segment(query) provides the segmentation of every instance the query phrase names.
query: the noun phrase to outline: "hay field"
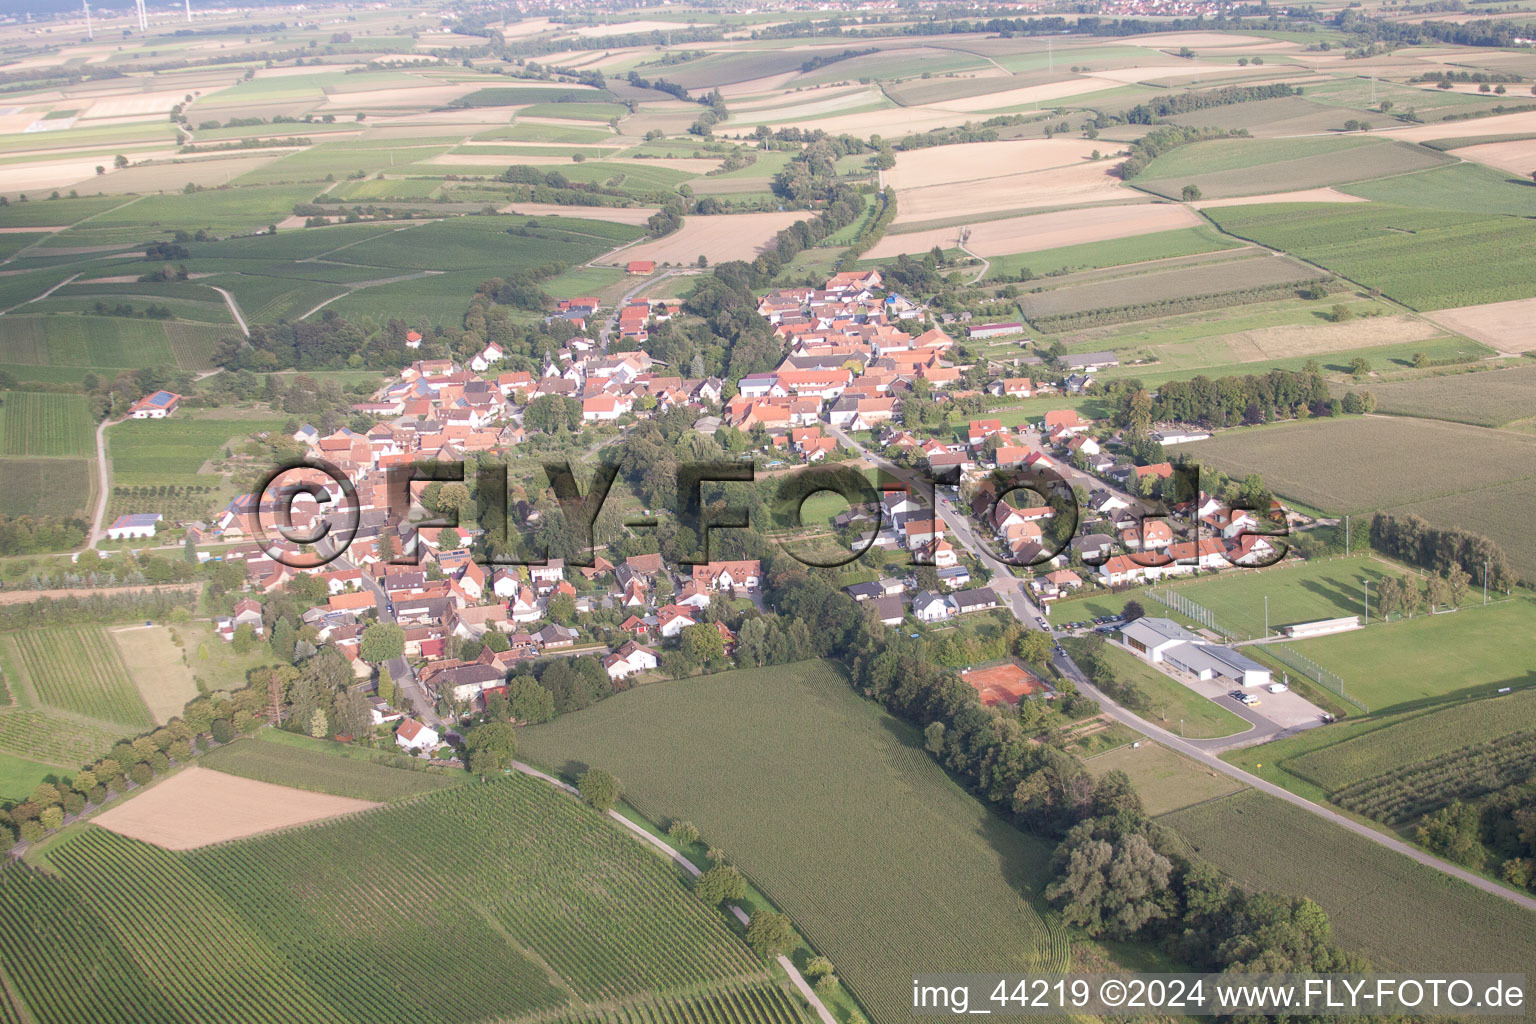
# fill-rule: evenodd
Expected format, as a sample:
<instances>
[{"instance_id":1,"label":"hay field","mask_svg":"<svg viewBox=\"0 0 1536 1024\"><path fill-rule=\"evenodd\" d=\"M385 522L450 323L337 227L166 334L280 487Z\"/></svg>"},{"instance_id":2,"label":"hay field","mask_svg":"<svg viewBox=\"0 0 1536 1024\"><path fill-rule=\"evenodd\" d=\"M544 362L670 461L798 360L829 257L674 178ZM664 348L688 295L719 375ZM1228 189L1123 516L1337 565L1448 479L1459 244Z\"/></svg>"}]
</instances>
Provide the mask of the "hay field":
<instances>
[{"instance_id":1,"label":"hay field","mask_svg":"<svg viewBox=\"0 0 1536 1024\"><path fill-rule=\"evenodd\" d=\"M1428 316L1437 323L1507 354L1515 354L1536 349L1536 298L1531 298L1438 310Z\"/></svg>"},{"instance_id":2,"label":"hay field","mask_svg":"<svg viewBox=\"0 0 1536 1024\"><path fill-rule=\"evenodd\" d=\"M375 808L378 803L284 787L193 766L186 768L93 819L94 824L125 836L171 850L192 849Z\"/></svg>"},{"instance_id":3,"label":"hay field","mask_svg":"<svg viewBox=\"0 0 1536 1024\"><path fill-rule=\"evenodd\" d=\"M1135 195L1111 171L1118 161L1103 160L994 178L986 183L958 182L908 190L905 195L898 193L898 213L894 224L940 220L1000 210L1022 210L1124 200Z\"/></svg>"},{"instance_id":4,"label":"hay field","mask_svg":"<svg viewBox=\"0 0 1536 1024\"><path fill-rule=\"evenodd\" d=\"M681 229L663 238L642 242L619 252L616 257L619 261L638 260L692 264L702 253L711 264L738 259L750 260L773 244L776 233L805 216L796 210L719 216L688 216Z\"/></svg>"},{"instance_id":5,"label":"hay field","mask_svg":"<svg viewBox=\"0 0 1536 1024\"><path fill-rule=\"evenodd\" d=\"M942 249L954 248L964 227L970 231L965 247L971 252L986 257L1046 250L1064 246L1106 241L1170 230L1200 226L1204 221L1186 207L1169 204L1140 204L1128 206L1103 206L1081 210L1071 210L981 222L975 225L940 228L900 234L886 234L865 258L886 258L902 253L923 253L937 245Z\"/></svg>"},{"instance_id":6,"label":"hay field","mask_svg":"<svg viewBox=\"0 0 1536 1024\"><path fill-rule=\"evenodd\" d=\"M1155 743L1144 741L1137 748L1129 744L1084 760L1084 766L1096 777L1115 770L1123 771L1129 776L1149 815L1156 816L1234 793L1245 788L1241 782L1197 763Z\"/></svg>"}]
</instances>

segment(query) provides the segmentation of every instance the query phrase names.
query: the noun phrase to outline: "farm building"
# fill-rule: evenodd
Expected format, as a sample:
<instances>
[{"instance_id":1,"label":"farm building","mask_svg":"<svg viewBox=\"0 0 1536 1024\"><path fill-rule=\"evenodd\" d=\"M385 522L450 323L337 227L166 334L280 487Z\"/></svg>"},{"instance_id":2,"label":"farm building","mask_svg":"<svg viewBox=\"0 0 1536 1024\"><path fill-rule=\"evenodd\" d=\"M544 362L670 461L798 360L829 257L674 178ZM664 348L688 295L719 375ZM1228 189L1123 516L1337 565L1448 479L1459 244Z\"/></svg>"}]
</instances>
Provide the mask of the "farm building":
<instances>
[{"instance_id":1,"label":"farm building","mask_svg":"<svg viewBox=\"0 0 1536 1024\"><path fill-rule=\"evenodd\" d=\"M1072 370L1087 373L1091 373L1104 368L1114 367L1119 365L1118 357L1111 351L1099 351L1093 352L1067 355L1063 357L1066 364Z\"/></svg>"},{"instance_id":2,"label":"farm building","mask_svg":"<svg viewBox=\"0 0 1536 1024\"><path fill-rule=\"evenodd\" d=\"M654 272L655 266L654 261L642 260L635 260L628 263L626 268L626 272L631 275L648 275Z\"/></svg>"},{"instance_id":3,"label":"farm building","mask_svg":"<svg viewBox=\"0 0 1536 1024\"><path fill-rule=\"evenodd\" d=\"M135 419L158 419L170 417L177 410L181 395L163 390L159 390L142 398L129 407L129 417Z\"/></svg>"},{"instance_id":4,"label":"farm building","mask_svg":"<svg viewBox=\"0 0 1536 1024\"><path fill-rule=\"evenodd\" d=\"M973 339L984 339L1004 336L1021 332L1025 329L1025 324L1021 322L1002 322L967 326L967 337Z\"/></svg>"},{"instance_id":5,"label":"farm building","mask_svg":"<svg viewBox=\"0 0 1536 1024\"><path fill-rule=\"evenodd\" d=\"M160 513L140 513L120 516L109 525L107 532L109 539L113 540L153 538L156 534L157 525L163 518Z\"/></svg>"}]
</instances>

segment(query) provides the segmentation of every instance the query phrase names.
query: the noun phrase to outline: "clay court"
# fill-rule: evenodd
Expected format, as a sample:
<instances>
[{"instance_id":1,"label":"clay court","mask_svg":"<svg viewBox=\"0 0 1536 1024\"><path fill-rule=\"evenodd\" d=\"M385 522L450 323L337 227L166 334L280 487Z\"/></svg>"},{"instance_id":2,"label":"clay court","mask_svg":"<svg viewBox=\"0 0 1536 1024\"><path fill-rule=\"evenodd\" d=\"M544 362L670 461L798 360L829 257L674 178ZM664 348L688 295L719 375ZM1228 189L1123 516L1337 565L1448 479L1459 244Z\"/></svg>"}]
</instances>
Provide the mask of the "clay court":
<instances>
[{"instance_id":1,"label":"clay court","mask_svg":"<svg viewBox=\"0 0 1536 1024\"><path fill-rule=\"evenodd\" d=\"M962 678L978 692L982 704L989 707L1001 704L1016 705L1024 696L1045 691L1045 686L1033 673L1013 663L988 668L964 670L961 674Z\"/></svg>"},{"instance_id":2,"label":"clay court","mask_svg":"<svg viewBox=\"0 0 1536 1024\"><path fill-rule=\"evenodd\" d=\"M772 244L778 231L801 219L804 215L796 210L719 216L689 216L682 228L667 236L623 249L618 256L620 262L635 260L693 264L702 253L711 264L732 260L750 260Z\"/></svg>"},{"instance_id":3,"label":"clay court","mask_svg":"<svg viewBox=\"0 0 1536 1024\"><path fill-rule=\"evenodd\" d=\"M1194 212L1181 205L1148 203L1124 206L1106 206L986 221L970 226L966 249L974 254L986 257L1045 250L1063 246L1118 239L1155 232L1198 226L1204 222ZM888 234L867 254L869 258L884 258L904 253L925 253L937 244L942 250L957 247L962 227L957 226L900 234Z\"/></svg>"},{"instance_id":4,"label":"clay court","mask_svg":"<svg viewBox=\"0 0 1536 1024\"><path fill-rule=\"evenodd\" d=\"M92 819L94 823L113 832L168 849L191 849L370 809L381 805L367 801L303 791L190 766Z\"/></svg>"}]
</instances>

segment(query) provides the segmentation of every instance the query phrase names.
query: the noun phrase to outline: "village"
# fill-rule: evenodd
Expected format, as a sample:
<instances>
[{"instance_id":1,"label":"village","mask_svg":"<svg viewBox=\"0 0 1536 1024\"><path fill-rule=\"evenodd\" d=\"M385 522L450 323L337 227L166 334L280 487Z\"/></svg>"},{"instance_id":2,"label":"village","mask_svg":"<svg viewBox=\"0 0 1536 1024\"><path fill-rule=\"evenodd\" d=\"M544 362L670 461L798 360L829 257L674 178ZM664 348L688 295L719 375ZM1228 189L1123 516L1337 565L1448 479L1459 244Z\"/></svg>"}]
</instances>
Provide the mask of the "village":
<instances>
[{"instance_id":1,"label":"village","mask_svg":"<svg viewBox=\"0 0 1536 1024\"><path fill-rule=\"evenodd\" d=\"M1134 464L1114 430L1065 407L1010 429L1001 417L974 417L953 433L903 423L903 403L914 399L974 407L1083 391L1112 359L1074 359L1060 380L998 374L977 392L975 366L956 365L959 332L969 339L1022 334L1021 323L969 324L953 318L914 333L905 328L934 320L924 307L883 289L880 270L838 272L820 288L779 289L760 296L758 308L786 353L776 369L728 382L671 375L637 345L683 309L677 299L630 299L610 319L624 351L577 333L538 372L502 370L504 352L491 342L463 367L448 359L418 359L352 410L376 421L367 431L300 426L290 439L332 474L302 468L271 479L265 492L237 496L212 522L181 524L190 550L243 568L246 590L216 625L221 638L263 635L263 595L292 590L315 599L301 617L313 645L331 645L351 663L360 686L373 682L373 720L410 753L436 754L461 715L482 713L501 697L519 664L543 658L592 656L615 689L665 677L669 649L732 653L736 634L708 608L716 600L761 606L762 564L754 559L671 567L657 553L576 564L486 565L477 559L478 529L419 525L389 501L387 480L392 470L512 451L541 431L527 421L530 404L552 395L580 407L580 426L611 444L644 417L683 407L696 412L699 432L731 427L748 435L768 468L838 461L871 473L885 465L914 475L887 477L878 504L853 503L829 524L856 556L877 548L911 568L845 586L846 592L888 628L933 629L973 613L1007 607L1017 589L1044 630L1053 604L1086 591L1115 592L1177 575L1274 562L1285 550L1265 537L1288 515L1277 501L1261 513L1229 507L1209 494L1179 495L1173 463ZM1051 691L1036 674L1014 664L964 673L989 706ZM122 516L106 529L110 540L151 540L162 525L158 515ZM580 331L597 326L599 300L577 297L551 316ZM181 396L160 390L132 406L130 417L160 419L175 415ZM398 628L398 648L370 658L363 639L377 623ZM1154 435L1161 446L1204 436L1175 426ZM345 542L301 539L327 524L339 534L347 517ZM1067 622L1061 636L1109 621ZM1076 530L1056 524L1076 504Z\"/></svg>"}]
</instances>

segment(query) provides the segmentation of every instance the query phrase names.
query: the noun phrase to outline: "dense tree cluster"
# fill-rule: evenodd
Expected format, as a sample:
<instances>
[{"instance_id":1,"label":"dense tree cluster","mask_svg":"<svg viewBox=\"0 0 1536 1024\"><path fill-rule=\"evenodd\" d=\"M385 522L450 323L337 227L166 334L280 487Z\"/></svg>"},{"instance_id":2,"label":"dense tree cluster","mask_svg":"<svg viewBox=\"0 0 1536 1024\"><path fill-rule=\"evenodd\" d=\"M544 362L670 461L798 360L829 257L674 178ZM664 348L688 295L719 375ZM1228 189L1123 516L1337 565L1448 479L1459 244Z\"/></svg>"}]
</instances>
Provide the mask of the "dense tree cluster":
<instances>
[{"instance_id":1,"label":"dense tree cluster","mask_svg":"<svg viewBox=\"0 0 1536 1024\"><path fill-rule=\"evenodd\" d=\"M1415 514L1402 516L1387 512L1376 512L1372 519L1369 533L1371 545L1384 554L1438 573L1455 565L1475 580L1482 582L1486 570L1488 584L1491 588L1506 590L1520 581L1503 550L1487 537L1454 527L1435 526Z\"/></svg>"},{"instance_id":2,"label":"dense tree cluster","mask_svg":"<svg viewBox=\"0 0 1536 1024\"><path fill-rule=\"evenodd\" d=\"M1283 83L1255 86L1232 86L1197 92L1175 93L1153 99L1122 112L1120 118L1129 124L1152 124L1161 119L1208 108L1299 95L1302 89Z\"/></svg>"},{"instance_id":3,"label":"dense tree cluster","mask_svg":"<svg viewBox=\"0 0 1536 1024\"><path fill-rule=\"evenodd\" d=\"M1228 376L1214 379L1201 375L1185 381L1168 381L1160 384L1154 399L1136 381L1124 381L1115 396L1114 423L1123 427L1138 425L1144 433L1152 422L1203 423L1218 427L1294 418L1311 414L1315 405L1325 413L1331 401L1325 381L1318 370L1290 371L1278 368L1259 375Z\"/></svg>"},{"instance_id":4,"label":"dense tree cluster","mask_svg":"<svg viewBox=\"0 0 1536 1024\"><path fill-rule=\"evenodd\" d=\"M1226 129L1207 127L1190 127L1170 125L1157 128L1132 144L1129 157L1114 170L1122 179L1129 180L1141 174L1156 157L1179 147L1201 141L1225 138L1247 138L1250 134L1247 129Z\"/></svg>"}]
</instances>

